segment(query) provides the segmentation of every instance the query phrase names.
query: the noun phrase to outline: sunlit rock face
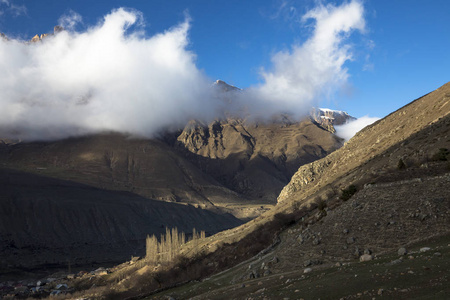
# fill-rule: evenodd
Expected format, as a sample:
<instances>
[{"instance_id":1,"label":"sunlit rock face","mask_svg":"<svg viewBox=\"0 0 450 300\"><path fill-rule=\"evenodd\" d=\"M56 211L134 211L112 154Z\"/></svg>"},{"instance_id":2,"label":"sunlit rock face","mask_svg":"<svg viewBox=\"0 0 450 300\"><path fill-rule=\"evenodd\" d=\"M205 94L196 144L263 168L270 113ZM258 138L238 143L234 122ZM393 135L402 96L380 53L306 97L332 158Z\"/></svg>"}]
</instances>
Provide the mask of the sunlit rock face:
<instances>
[{"instance_id":1,"label":"sunlit rock face","mask_svg":"<svg viewBox=\"0 0 450 300\"><path fill-rule=\"evenodd\" d=\"M350 121L356 120L356 118L350 116L347 112L322 108L313 108L310 114L314 121L318 123L321 127L335 134L335 130L334 126L341 125L345 124Z\"/></svg>"}]
</instances>

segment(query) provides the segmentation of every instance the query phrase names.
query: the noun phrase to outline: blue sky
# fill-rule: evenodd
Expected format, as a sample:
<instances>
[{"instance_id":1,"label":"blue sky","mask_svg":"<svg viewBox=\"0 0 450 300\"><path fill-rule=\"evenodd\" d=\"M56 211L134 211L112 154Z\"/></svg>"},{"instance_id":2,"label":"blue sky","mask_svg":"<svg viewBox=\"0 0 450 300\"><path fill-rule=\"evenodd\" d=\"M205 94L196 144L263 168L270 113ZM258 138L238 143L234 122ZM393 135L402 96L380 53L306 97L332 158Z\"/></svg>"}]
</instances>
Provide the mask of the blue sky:
<instances>
[{"instance_id":1,"label":"blue sky","mask_svg":"<svg viewBox=\"0 0 450 300\"><path fill-rule=\"evenodd\" d=\"M143 13L145 34L150 37L163 32L183 22L187 13L192 19L188 34L189 44L186 48L196 54L195 65L212 80L221 79L242 89L262 83L261 69L270 70L273 66L271 59L278 51L290 51L293 45L302 45L313 33L312 20L302 21L302 16L317 5L318 1L309 0L213 1L202 0L186 1L177 0L127 1L94 1L44 0L38 1L0 0L0 31L14 38L29 39L38 33L51 32L61 16L76 13L82 17L82 22L75 26L75 30L81 32L98 23L114 8L126 7L135 9ZM364 8L365 29L361 31L356 30L346 39L345 44L351 47L352 59L343 64L349 76L345 83L333 93L321 97L319 106L344 110L357 117L366 115L381 117L446 83L449 79L450 61L450 23L448 19L450 1L442 0L421 1L417 0L400 1L366 0L361 2ZM323 6L329 3L340 5L349 1L322 1Z\"/></svg>"}]
</instances>

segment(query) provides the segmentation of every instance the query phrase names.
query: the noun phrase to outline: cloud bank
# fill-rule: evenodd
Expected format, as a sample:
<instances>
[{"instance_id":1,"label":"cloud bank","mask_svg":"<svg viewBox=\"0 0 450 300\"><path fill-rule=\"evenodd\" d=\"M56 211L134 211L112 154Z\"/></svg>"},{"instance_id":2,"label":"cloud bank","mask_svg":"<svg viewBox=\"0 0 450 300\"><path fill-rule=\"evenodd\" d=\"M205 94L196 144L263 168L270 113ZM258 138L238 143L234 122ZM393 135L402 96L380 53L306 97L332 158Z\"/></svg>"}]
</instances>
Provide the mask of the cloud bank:
<instances>
[{"instance_id":1,"label":"cloud bank","mask_svg":"<svg viewBox=\"0 0 450 300\"><path fill-rule=\"evenodd\" d=\"M305 22L312 19L314 24L312 36L301 45L294 45L290 51L276 53L272 59L273 67L270 71L262 70L263 84L235 93L239 101L220 101L217 89L212 88L211 82L196 65L196 56L189 48L188 32L190 25L189 19L161 33L147 38L143 29L143 17L140 12L121 8L113 11L104 17L103 21L83 32L73 31L77 23L82 21L82 17L74 13L60 17L60 22L67 30L45 38L38 43L27 43L17 40L0 39L0 73L6 75L0 82L0 137L26 140L55 139L105 131L115 131L150 137L162 130L181 128L191 119L210 120L221 115L223 109L236 113L246 107L247 113L267 117L278 112L290 112L296 115L306 114L314 101L333 92L346 82L349 75L344 63L352 58L350 47L343 43L353 30L364 30L363 8L360 2L353 1L337 7L321 5L307 13L303 18Z\"/></svg>"},{"instance_id":2,"label":"cloud bank","mask_svg":"<svg viewBox=\"0 0 450 300\"><path fill-rule=\"evenodd\" d=\"M355 134L367 126L379 120L381 118L375 117L364 116L362 117L357 119L346 124L338 126L335 126L336 134L338 136L346 140L347 141L351 139Z\"/></svg>"},{"instance_id":3,"label":"cloud bank","mask_svg":"<svg viewBox=\"0 0 450 300\"><path fill-rule=\"evenodd\" d=\"M314 28L312 36L301 45L293 45L290 51L283 51L276 53L272 58L273 68L270 72L264 70L260 73L265 83L250 90L255 96L268 104L279 106L294 112L304 112L320 98L327 97L333 94L337 89L345 84L349 76L348 71L343 65L352 58L351 47L345 41L353 31L364 31L365 26L363 5L358 1L353 1L340 6L328 5L320 5L306 13L302 18L304 24L309 20L313 20Z\"/></svg>"},{"instance_id":4,"label":"cloud bank","mask_svg":"<svg viewBox=\"0 0 450 300\"><path fill-rule=\"evenodd\" d=\"M190 117L204 117L202 112L213 111L208 100L209 81L195 65L195 54L185 49L188 45L187 33L189 26L188 20L162 33L146 39L140 28L130 28L139 22L140 14L134 11L119 9L104 17L102 23L82 33L64 31L45 38L40 42L28 44L14 40L0 42L1 72L6 78L0 82L0 99L1 103L0 120L3 135L12 135L17 138L28 139L42 138L53 139L107 130L132 133L137 135L150 136L159 130L171 126L182 126ZM71 23L78 18L66 18L65 21ZM204 110L198 111L199 106Z\"/></svg>"}]
</instances>

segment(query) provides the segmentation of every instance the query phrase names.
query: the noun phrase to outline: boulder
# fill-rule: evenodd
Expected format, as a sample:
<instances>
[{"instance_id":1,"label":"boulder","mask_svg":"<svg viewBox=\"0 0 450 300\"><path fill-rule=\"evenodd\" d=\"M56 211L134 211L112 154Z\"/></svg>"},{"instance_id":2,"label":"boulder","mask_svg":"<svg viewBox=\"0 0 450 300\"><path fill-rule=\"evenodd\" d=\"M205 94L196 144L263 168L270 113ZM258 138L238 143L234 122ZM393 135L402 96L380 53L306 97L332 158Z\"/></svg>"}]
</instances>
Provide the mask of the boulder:
<instances>
[{"instance_id":1,"label":"boulder","mask_svg":"<svg viewBox=\"0 0 450 300\"><path fill-rule=\"evenodd\" d=\"M399 256L403 256L407 254L408 253L406 249L407 248L402 247L398 249L398 254Z\"/></svg>"},{"instance_id":2,"label":"boulder","mask_svg":"<svg viewBox=\"0 0 450 300\"><path fill-rule=\"evenodd\" d=\"M373 258L373 256L369 254L364 254L360 256L360 262L362 262L371 261Z\"/></svg>"}]
</instances>

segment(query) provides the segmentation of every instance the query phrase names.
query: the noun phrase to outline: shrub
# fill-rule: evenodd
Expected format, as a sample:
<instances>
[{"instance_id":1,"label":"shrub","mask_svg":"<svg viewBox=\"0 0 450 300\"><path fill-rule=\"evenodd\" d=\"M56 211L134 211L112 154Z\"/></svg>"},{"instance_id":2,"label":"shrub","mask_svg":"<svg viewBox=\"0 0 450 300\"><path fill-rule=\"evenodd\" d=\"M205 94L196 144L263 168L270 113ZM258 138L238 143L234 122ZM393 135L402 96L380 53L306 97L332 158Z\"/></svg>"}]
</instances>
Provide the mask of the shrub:
<instances>
[{"instance_id":1,"label":"shrub","mask_svg":"<svg viewBox=\"0 0 450 300\"><path fill-rule=\"evenodd\" d=\"M432 160L437 161L446 161L448 160L447 155L448 157L450 153L448 149L446 148L441 148L432 156Z\"/></svg>"},{"instance_id":2,"label":"shrub","mask_svg":"<svg viewBox=\"0 0 450 300\"><path fill-rule=\"evenodd\" d=\"M325 200L320 199L316 202L318 210L321 211L325 210L325 209L327 206L327 204Z\"/></svg>"},{"instance_id":3,"label":"shrub","mask_svg":"<svg viewBox=\"0 0 450 300\"><path fill-rule=\"evenodd\" d=\"M397 166L398 169L401 170L406 169L407 166L406 165L403 160L404 159L399 159Z\"/></svg>"},{"instance_id":4,"label":"shrub","mask_svg":"<svg viewBox=\"0 0 450 300\"><path fill-rule=\"evenodd\" d=\"M357 187L354 185L350 185L349 187L343 190L342 189L341 199L344 201L346 201L350 199L357 191Z\"/></svg>"}]
</instances>

